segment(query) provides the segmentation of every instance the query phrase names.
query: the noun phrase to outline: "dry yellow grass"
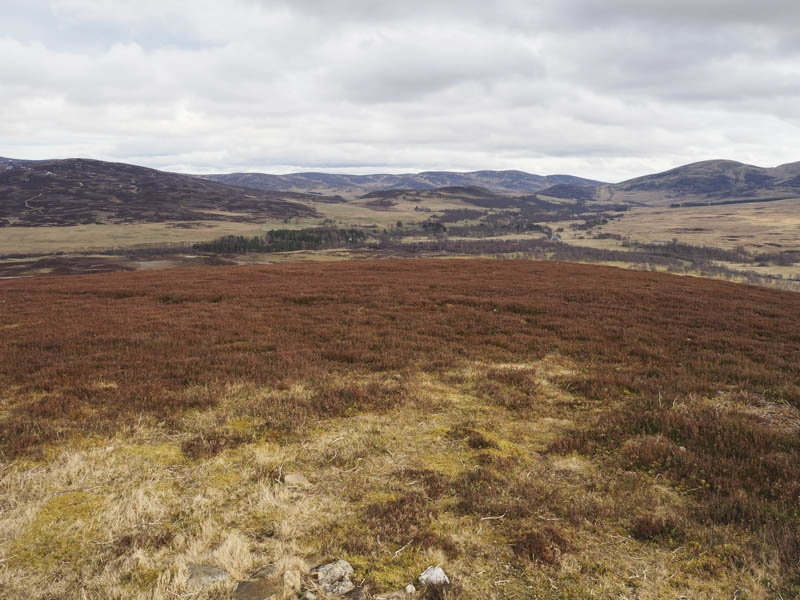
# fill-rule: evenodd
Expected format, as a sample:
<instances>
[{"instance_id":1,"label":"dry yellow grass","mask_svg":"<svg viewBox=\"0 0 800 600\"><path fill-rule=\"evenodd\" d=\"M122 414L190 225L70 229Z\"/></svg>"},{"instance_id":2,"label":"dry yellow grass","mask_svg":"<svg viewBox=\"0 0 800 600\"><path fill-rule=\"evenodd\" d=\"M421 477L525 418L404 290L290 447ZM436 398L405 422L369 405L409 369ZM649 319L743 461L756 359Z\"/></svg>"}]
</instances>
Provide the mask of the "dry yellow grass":
<instances>
[{"instance_id":1,"label":"dry yellow grass","mask_svg":"<svg viewBox=\"0 0 800 600\"><path fill-rule=\"evenodd\" d=\"M256 235L263 232L266 227L260 224L228 222L198 222L196 227L188 228L175 227L173 223L155 223L116 225L85 225L58 227L7 227L0 229L0 254L70 252L121 247L130 247L143 244L187 243L214 239L223 235Z\"/></svg>"},{"instance_id":2,"label":"dry yellow grass","mask_svg":"<svg viewBox=\"0 0 800 600\"><path fill-rule=\"evenodd\" d=\"M601 463L582 456L547 454L547 445L589 414L579 398L557 385L560 378L576 375L574 364L553 354L525 365L469 363L443 375L402 375L413 400L383 414L362 414L314 423L301 438L260 439L207 458L192 459L181 449L189 434L171 435L157 428L137 427L112 439L86 439L50 449L45 460L4 462L0 468L0 589L4 598L147 599L232 598L233 579L202 591L189 586L188 564L217 565L241 580L265 564L279 563L287 598L309 583L307 569L325 558L347 558L356 568L356 581L367 580L376 592L402 588L430 564L442 564L457 586L457 598L634 598L646 600L686 597L769 599L769 572L725 560L724 553L743 554L750 534L734 527L694 531L692 543L659 545L630 538L623 527L630 515L652 513L681 518L686 509L683 495L646 473L608 473ZM497 473L532 489L541 500L529 517L465 508L452 488L472 473ZM182 430L252 433L250 421L237 417L239 407L260 397L307 394L302 384L284 391L230 384L215 409L186 415ZM482 398L479 384L491 372L533 377L540 394L524 418ZM568 548L550 561L521 562L511 550L515 528L556 528L568 541ZM430 516L423 534L439 540L430 546L414 543L413 531L396 530L373 514L396 501L401 520L403 501L425 497ZM313 484L310 489L289 488L280 482L287 472L303 472ZM798 412L784 406L782 417L796 424ZM460 436L466 431L481 443Z\"/></svg>"},{"instance_id":3,"label":"dry yellow grass","mask_svg":"<svg viewBox=\"0 0 800 600\"><path fill-rule=\"evenodd\" d=\"M668 241L675 238L684 243L725 248L743 246L750 251L769 252L780 250L800 250L800 212L798 208L799 198L764 203L695 207L677 209L665 208L633 208L621 219L612 221L599 229L604 232L628 236L633 240L645 242Z\"/></svg>"},{"instance_id":4,"label":"dry yellow grass","mask_svg":"<svg viewBox=\"0 0 800 600\"><path fill-rule=\"evenodd\" d=\"M408 223L422 221L430 217L432 213L413 211L417 204L409 201L401 201L389 210L375 210L360 203L334 204L328 203L310 203L322 216L317 218L266 221L262 223L246 223L233 221L199 221L188 223L97 224L56 227L5 227L0 230L0 254L40 254L85 251L94 249L129 248L150 244L189 243L212 240L227 235L253 236L262 234L269 229L289 229L320 226L328 218L342 225L375 226L381 228L393 226L398 220ZM446 199L433 199L425 202L425 206L433 211L469 207L467 203ZM228 213L224 211L206 211L225 216L237 217L237 213Z\"/></svg>"}]
</instances>

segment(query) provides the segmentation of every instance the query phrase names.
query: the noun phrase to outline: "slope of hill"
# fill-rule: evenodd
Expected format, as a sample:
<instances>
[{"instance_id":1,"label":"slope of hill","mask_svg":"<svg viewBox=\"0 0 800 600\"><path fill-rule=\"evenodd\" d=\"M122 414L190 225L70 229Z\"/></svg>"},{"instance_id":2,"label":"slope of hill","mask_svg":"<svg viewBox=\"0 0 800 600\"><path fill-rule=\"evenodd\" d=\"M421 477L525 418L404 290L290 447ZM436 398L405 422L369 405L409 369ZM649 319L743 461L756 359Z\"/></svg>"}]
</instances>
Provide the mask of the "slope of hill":
<instances>
[{"instance_id":1,"label":"slope of hill","mask_svg":"<svg viewBox=\"0 0 800 600\"><path fill-rule=\"evenodd\" d=\"M6 159L0 168L0 225L37 226L103 223L137 223L175 221L219 220L252 222L261 220L315 215L314 209L295 201L308 200L306 195L284 192L266 192L234 187L179 174L169 173L131 165L83 159L20 161Z\"/></svg>"},{"instance_id":2,"label":"slope of hill","mask_svg":"<svg viewBox=\"0 0 800 600\"><path fill-rule=\"evenodd\" d=\"M459 200L466 203L471 203L475 201L488 201L507 202L511 199L507 196L499 194L482 187L472 186L446 186L437 188L421 189L397 188L368 192L358 199L364 201L387 200L404 200L424 204L427 200L440 199L448 199Z\"/></svg>"},{"instance_id":3,"label":"slope of hill","mask_svg":"<svg viewBox=\"0 0 800 600\"><path fill-rule=\"evenodd\" d=\"M686 165L660 173L643 176L616 184L603 186L597 189L598 198L607 198L645 205L660 205L699 202L706 204L727 201L743 201L781 199L800 197L800 163L792 163L772 168L764 168L727 160L711 160Z\"/></svg>"},{"instance_id":4,"label":"slope of hill","mask_svg":"<svg viewBox=\"0 0 800 600\"><path fill-rule=\"evenodd\" d=\"M548 198L554 198L586 202L589 202L595 199L596 195L595 187L581 186L569 183L561 183L540 191L537 196Z\"/></svg>"},{"instance_id":5,"label":"slope of hill","mask_svg":"<svg viewBox=\"0 0 800 600\"><path fill-rule=\"evenodd\" d=\"M0 357L0 405L0 588L7 599L104 598L199 599L324 596L308 568L342 558L354 566L353 582L369 596L401 590L430 565L440 565L452 581L448 590L420 590L408 600L544 598L800 598L800 511L800 295L722 282L567 263L471 260L388 260L183 270L0 281ZM203 587L196 572L215 573L222 581ZM243 593L260 585L262 596Z\"/></svg>"},{"instance_id":6,"label":"slope of hill","mask_svg":"<svg viewBox=\"0 0 800 600\"><path fill-rule=\"evenodd\" d=\"M442 187L482 187L496 193L515 194L530 194L559 183L587 186L597 186L602 182L565 175L541 176L518 171L479 171L466 173L434 171L411 174L344 175L320 173L299 173L284 175L274 175L258 173L240 173L198 176L204 179L263 190L289 190L303 192L333 194L355 197L376 191L391 189L430 189Z\"/></svg>"}]
</instances>

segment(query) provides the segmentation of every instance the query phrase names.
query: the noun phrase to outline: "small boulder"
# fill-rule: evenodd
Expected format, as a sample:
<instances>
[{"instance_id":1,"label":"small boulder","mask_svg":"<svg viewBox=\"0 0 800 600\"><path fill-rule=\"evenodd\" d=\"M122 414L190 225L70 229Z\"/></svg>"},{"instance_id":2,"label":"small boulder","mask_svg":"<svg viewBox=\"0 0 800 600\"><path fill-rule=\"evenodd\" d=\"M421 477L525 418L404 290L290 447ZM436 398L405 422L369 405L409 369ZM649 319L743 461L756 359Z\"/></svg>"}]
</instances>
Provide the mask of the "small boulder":
<instances>
[{"instance_id":1,"label":"small boulder","mask_svg":"<svg viewBox=\"0 0 800 600\"><path fill-rule=\"evenodd\" d=\"M362 586L356 587L344 596L346 598L349 600L367 600L366 592Z\"/></svg>"},{"instance_id":2,"label":"small boulder","mask_svg":"<svg viewBox=\"0 0 800 600\"><path fill-rule=\"evenodd\" d=\"M217 582L224 581L230 578L230 574L225 570L209 565L193 565L188 566L188 581L190 585L201 587L207 587L212 585Z\"/></svg>"},{"instance_id":3,"label":"small boulder","mask_svg":"<svg viewBox=\"0 0 800 600\"><path fill-rule=\"evenodd\" d=\"M311 488L312 484L310 482L305 476L299 473L289 473L284 476L284 484L288 487L295 487L305 489Z\"/></svg>"},{"instance_id":4,"label":"small boulder","mask_svg":"<svg viewBox=\"0 0 800 600\"><path fill-rule=\"evenodd\" d=\"M437 566L436 567L430 566L418 577L420 584L432 586L444 586L450 583L449 579L441 567Z\"/></svg>"},{"instance_id":5,"label":"small boulder","mask_svg":"<svg viewBox=\"0 0 800 600\"><path fill-rule=\"evenodd\" d=\"M319 566L311 570L311 575L316 578L319 586L326 594L333 596L341 596L353 590L355 586L349 578L355 571L348 561L339 560L334 562Z\"/></svg>"},{"instance_id":6,"label":"small boulder","mask_svg":"<svg viewBox=\"0 0 800 600\"><path fill-rule=\"evenodd\" d=\"M276 600L282 597L282 587L272 581L264 579L259 580L239 581L234 592L234 600Z\"/></svg>"},{"instance_id":7,"label":"small boulder","mask_svg":"<svg viewBox=\"0 0 800 600\"><path fill-rule=\"evenodd\" d=\"M416 588L411 584L410 584L406 586L404 590L406 594L411 595L415 593L416 593Z\"/></svg>"},{"instance_id":8,"label":"small boulder","mask_svg":"<svg viewBox=\"0 0 800 600\"><path fill-rule=\"evenodd\" d=\"M251 579L269 579L277 576L278 572L277 563L273 564L270 564L260 568L252 574Z\"/></svg>"}]
</instances>

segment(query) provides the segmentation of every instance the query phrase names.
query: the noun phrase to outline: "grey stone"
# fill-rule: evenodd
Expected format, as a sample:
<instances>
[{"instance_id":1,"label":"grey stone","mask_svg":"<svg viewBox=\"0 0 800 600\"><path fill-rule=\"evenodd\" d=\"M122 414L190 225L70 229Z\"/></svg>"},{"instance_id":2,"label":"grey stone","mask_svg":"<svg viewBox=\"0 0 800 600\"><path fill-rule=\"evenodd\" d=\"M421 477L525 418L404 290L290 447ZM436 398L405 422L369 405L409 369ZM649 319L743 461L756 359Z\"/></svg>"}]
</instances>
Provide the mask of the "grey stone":
<instances>
[{"instance_id":1,"label":"grey stone","mask_svg":"<svg viewBox=\"0 0 800 600\"><path fill-rule=\"evenodd\" d=\"M281 597L282 588L283 587L272 581L261 579L262 580L239 581L235 590L234 595L234 600L276 600Z\"/></svg>"},{"instance_id":2,"label":"grey stone","mask_svg":"<svg viewBox=\"0 0 800 600\"><path fill-rule=\"evenodd\" d=\"M306 591L303 597L303 600L317 600L317 595L310 591Z\"/></svg>"},{"instance_id":3,"label":"grey stone","mask_svg":"<svg viewBox=\"0 0 800 600\"><path fill-rule=\"evenodd\" d=\"M441 567L436 567L430 566L419 577L419 581L421 585L442 586L447 585L450 583L449 579Z\"/></svg>"},{"instance_id":4,"label":"grey stone","mask_svg":"<svg viewBox=\"0 0 800 600\"><path fill-rule=\"evenodd\" d=\"M251 579L269 579L277 576L278 572L277 563L275 564L271 564L260 568L252 574Z\"/></svg>"},{"instance_id":5,"label":"grey stone","mask_svg":"<svg viewBox=\"0 0 800 600\"><path fill-rule=\"evenodd\" d=\"M306 477L299 473L289 473L284 476L284 484L289 487L297 487L305 489L312 487L312 485Z\"/></svg>"},{"instance_id":6,"label":"grey stone","mask_svg":"<svg viewBox=\"0 0 800 600\"><path fill-rule=\"evenodd\" d=\"M364 588L359 586L355 588L345 595L345 598L352 600L367 600L366 592L365 592Z\"/></svg>"},{"instance_id":7,"label":"grey stone","mask_svg":"<svg viewBox=\"0 0 800 600\"><path fill-rule=\"evenodd\" d=\"M353 567L347 561L341 560L340 560L313 568L310 574L316 578L319 586L326 594L333 596L342 596L355 588L350 578L354 571Z\"/></svg>"},{"instance_id":8,"label":"grey stone","mask_svg":"<svg viewBox=\"0 0 800 600\"><path fill-rule=\"evenodd\" d=\"M405 587L405 593L410 595L416 593L416 588L411 584L410 584Z\"/></svg>"},{"instance_id":9,"label":"grey stone","mask_svg":"<svg viewBox=\"0 0 800 600\"><path fill-rule=\"evenodd\" d=\"M387 593L376 596L374 600L404 600L406 597L406 593L403 591L393 591Z\"/></svg>"},{"instance_id":10,"label":"grey stone","mask_svg":"<svg viewBox=\"0 0 800 600\"><path fill-rule=\"evenodd\" d=\"M224 581L230 578L230 574L224 570L213 566L205 565L193 565L188 566L189 584L201 587L207 587L217 582Z\"/></svg>"}]
</instances>

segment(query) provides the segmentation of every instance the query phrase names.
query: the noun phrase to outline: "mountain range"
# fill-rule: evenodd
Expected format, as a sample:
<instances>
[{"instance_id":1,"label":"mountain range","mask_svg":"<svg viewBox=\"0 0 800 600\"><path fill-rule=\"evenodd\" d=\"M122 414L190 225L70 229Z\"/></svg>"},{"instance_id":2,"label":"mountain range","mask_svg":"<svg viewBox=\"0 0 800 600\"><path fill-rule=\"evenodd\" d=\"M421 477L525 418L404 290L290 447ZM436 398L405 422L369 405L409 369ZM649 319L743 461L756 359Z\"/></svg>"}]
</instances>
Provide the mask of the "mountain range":
<instances>
[{"instance_id":1,"label":"mountain range","mask_svg":"<svg viewBox=\"0 0 800 600\"><path fill-rule=\"evenodd\" d=\"M298 173L286 175L247 173L196 176L161 171L127 164L81 159L27 161L0 157L0 225L62 225L104 223L135 223L177 221L257 221L320 216L322 203L366 202L364 208L390 206L388 194L407 193L408 199L441 189L452 200L463 192L464 198L485 208L508 208L510 195L518 197L512 204L542 200L582 204L604 204L682 208L699 205L730 204L800 198L800 161L768 169L727 160L703 161L613 184L567 175L540 176L519 171L427 172L412 174L343 175L320 173Z\"/></svg>"},{"instance_id":2,"label":"mountain range","mask_svg":"<svg viewBox=\"0 0 800 600\"><path fill-rule=\"evenodd\" d=\"M512 195L536 195L580 202L610 202L652 206L706 204L720 202L764 201L797 197L800 193L800 161L771 168L765 168L728 160L709 160L677 167L664 172L646 175L618 183L608 183L567 175L540 176L519 171L478 171L465 173L432 171L413 174L344 175L321 173L297 173L285 175L274 175L259 173L236 173L221 175L204 175L199 177L217 182L262 190L288 190L303 193L338 195L352 199L387 190L428 190L446 187L483 188L495 194Z\"/></svg>"},{"instance_id":3,"label":"mountain range","mask_svg":"<svg viewBox=\"0 0 800 600\"><path fill-rule=\"evenodd\" d=\"M372 192L397 189L426 190L444 187L481 187L500 194L531 194L559 184L566 184L582 187L599 185L604 182L567 175L537 175L515 170L493 171L484 170L472 172L430 171L413 174L344 175L313 172L278 175L259 173L239 173L197 176L205 179L227 184L268 191L287 190L306 193L335 194L350 198L358 197Z\"/></svg>"}]
</instances>

